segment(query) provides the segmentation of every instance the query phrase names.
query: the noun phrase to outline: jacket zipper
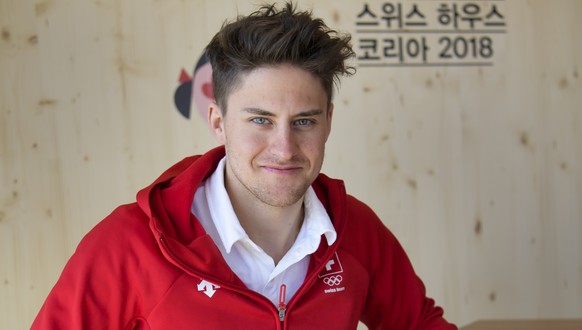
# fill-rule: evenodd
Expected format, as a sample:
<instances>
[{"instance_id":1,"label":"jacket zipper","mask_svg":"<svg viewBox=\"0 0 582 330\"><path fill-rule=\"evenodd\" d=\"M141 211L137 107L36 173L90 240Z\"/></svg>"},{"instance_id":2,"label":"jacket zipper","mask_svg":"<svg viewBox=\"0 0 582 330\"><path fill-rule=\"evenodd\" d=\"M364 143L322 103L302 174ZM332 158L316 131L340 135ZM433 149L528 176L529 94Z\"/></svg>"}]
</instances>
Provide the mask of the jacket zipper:
<instances>
[{"instance_id":1,"label":"jacket zipper","mask_svg":"<svg viewBox=\"0 0 582 330\"><path fill-rule=\"evenodd\" d=\"M286 286L287 285L283 284L280 287L280 292L278 310L279 319L282 323L284 322L286 311L285 297L286 295ZM283 328L283 323L282 325Z\"/></svg>"}]
</instances>

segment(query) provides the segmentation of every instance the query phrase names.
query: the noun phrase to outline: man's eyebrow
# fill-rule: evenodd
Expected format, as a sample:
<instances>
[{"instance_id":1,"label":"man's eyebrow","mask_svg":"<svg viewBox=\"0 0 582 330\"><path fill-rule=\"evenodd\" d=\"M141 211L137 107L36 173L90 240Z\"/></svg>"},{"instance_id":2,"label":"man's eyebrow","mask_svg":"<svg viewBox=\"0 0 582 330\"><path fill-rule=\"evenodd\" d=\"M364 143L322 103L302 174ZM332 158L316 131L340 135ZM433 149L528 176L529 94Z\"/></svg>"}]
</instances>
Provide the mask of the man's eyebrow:
<instances>
[{"instance_id":1,"label":"man's eyebrow","mask_svg":"<svg viewBox=\"0 0 582 330\"><path fill-rule=\"evenodd\" d=\"M306 111L302 112L298 113L300 114L295 115L295 117L312 117L320 115L323 113L323 110L319 109L315 109Z\"/></svg>"},{"instance_id":2,"label":"man's eyebrow","mask_svg":"<svg viewBox=\"0 0 582 330\"><path fill-rule=\"evenodd\" d=\"M277 116L273 113L263 109L257 108L244 108L243 111L254 115L265 116L270 117L274 117ZM301 112L293 116L296 117L312 117L320 115L324 112L320 109L311 109L313 110L309 110Z\"/></svg>"},{"instance_id":3,"label":"man's eyebrow","mask_svg":"<svg viewBox=\"0 0 582 330\"><path fill-rule=\"evenodd\" d=\"M258 108L244 108L243 111L248 113L256 115L274 117L275 115L275 114L265 110Z\"/></svg>"}]
</instances>

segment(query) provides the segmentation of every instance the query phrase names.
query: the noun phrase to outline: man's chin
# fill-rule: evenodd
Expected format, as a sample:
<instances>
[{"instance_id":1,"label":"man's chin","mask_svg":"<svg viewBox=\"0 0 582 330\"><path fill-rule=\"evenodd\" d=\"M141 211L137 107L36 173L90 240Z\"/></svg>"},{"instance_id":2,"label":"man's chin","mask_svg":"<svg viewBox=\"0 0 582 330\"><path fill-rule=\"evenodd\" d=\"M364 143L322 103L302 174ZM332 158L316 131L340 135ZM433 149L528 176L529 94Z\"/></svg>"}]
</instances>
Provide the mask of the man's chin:
<instances>
[{"instance_id":1,"label":"man's chin","mask_svg":"<svg viewBox=\"0 0 582 330\"><path fill-rule=\"evenodd\" d=\"M288 190L283 193L278 193L274 192L264 191L259 194L256 194L256 197L264 203L270 206L275 207L288 207L294 205L302 200L306 190L296 190L295 192L291 192Z\"/></svg>"}]
</instances>

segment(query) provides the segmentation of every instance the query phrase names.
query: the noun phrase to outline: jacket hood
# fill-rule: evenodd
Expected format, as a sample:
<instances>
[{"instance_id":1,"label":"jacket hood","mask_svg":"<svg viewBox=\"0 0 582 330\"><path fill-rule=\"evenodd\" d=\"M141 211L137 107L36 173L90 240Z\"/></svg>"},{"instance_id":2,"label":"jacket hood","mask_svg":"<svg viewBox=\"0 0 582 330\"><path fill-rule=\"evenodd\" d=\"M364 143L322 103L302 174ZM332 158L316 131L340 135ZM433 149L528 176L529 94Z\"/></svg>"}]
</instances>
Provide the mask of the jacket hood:
<instances>
[{"instance_id":1,"label":"jacket hood","mask_svg":"<svg viewBox=\"0 0 582 330\"><path fill-rule=\"evenodd\" d=\"M150 228L166 258L181 268L189 270L197 275L224 276L216 280L227 282L232 281L240 282L232 272L216 272L217 267L227 267L217 247L191 212L191 206L197 189L204 180L214 172L219 162L225 155L225 148L221 146L209 151L203 155L187 157L174 165L157 178L152 184L137 193L137 202L139 206L149 219ZM342 181L329 178L321 173L312 185L317 195L329 214L338 235L336 242L330 247L323 241L313 258L316 263L330 254L330 249L335 250L341 238L345 220L345 203L346 197L344 185ZM223 275L219 273L230 273Z\"/></svg>"}]
</instances>

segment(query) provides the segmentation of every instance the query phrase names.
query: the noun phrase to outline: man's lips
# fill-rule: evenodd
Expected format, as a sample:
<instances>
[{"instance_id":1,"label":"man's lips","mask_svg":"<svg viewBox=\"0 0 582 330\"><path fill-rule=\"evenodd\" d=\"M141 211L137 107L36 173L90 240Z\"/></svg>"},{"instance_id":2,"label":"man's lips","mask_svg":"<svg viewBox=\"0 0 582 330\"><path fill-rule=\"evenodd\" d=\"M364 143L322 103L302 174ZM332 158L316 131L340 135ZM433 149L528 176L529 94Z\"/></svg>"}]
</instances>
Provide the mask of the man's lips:
<instances>
[{"instance_id":1,"label":"man's lips","mask_svg":"<svg viewBox=\"0 0 582 330\"><path fill-rule=\"evenodd\" d=\"M269 172L278 173L290 173L294 172L299 171L303 168L302 167L298 165L261 165L260 167Z\"/></svg>"}]
</instances>

